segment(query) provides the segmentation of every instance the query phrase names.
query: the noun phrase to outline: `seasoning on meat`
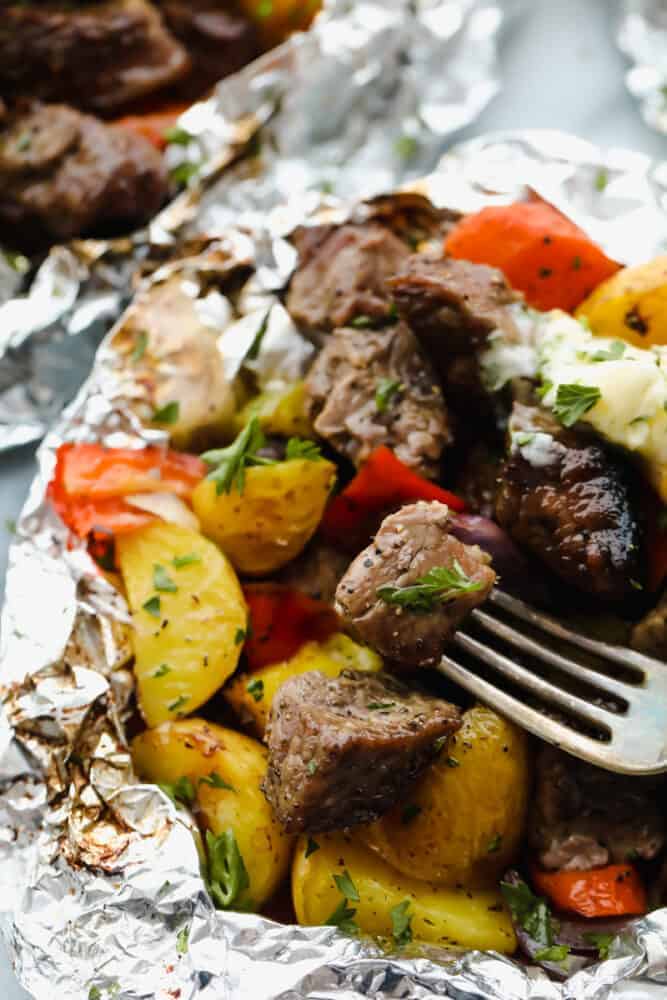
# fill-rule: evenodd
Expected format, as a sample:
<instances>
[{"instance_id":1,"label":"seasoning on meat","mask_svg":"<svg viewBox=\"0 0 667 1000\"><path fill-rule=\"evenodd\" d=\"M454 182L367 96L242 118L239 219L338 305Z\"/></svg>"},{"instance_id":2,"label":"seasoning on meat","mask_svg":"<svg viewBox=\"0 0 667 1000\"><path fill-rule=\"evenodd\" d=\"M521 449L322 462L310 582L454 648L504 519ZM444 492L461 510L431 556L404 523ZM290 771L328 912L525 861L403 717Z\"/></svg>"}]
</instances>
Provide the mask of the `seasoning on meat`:
<instances>
[{"instance_id":1,"label":"seasoning on meat","mask_svg":"<svg viewBox=\"0 0 667 1000\"><path fill-rule=\"evenodd\" d=\"M53 242L81 235L126 231L147 220L159 209L168 192L168 178L160 154L143 138L119 127L108 125L65 106L33 103L2 115L0 105L0 240L18 249L32 250Z\"/></svg>"},{"instance_id":2,"label":"seasoning on meat","mask_svg":"<svg viewBox=\"0 0 667 1000\"><path fill-rule=\"evenodd\" d=\"M574 429L566 430L544 410L515 402L509 424L510 452L501 469L496 511L498 521L518 543L531 551L565 582L600 598L618 600L631 595L642 585L642 539L639 524L631 505L629 474L619 457L606 446Z\"/></svg>"},{"instance_id":3,"label":"seasoning on meat","mask_svg":"<svg viewBox=\"0 0 667 1000\"><path fill-rule=\"evenodd\" d=\"M336 609L352 632L387 659L406 667L428 666L437 663L452 632L469 611L486 599L495 581L495 573L490 567L490 557L477 546L465 545L449 534L449 512L445 504L421 502L404 507L384 520L372 544L357 556L338 586L336 593Z\"/></svg>"},{"instance_id":4,"label":"seasoning on meat","mask_svg":"<svg viewBox=\"0 0 667 1000\"><path fill-rule=\"evenodd\" d=\"M529 820L529 842L537 852L540 866L548 870L587 870L613 863L653 859L665 844L665 824L657 804L656 779L623 776L605 771L570 756L550 746L542 745L537 755L535 788Z\"/></svg>"},{"instance_id":5,"label":"seasoning on meat","mask_svg":"<svg viewBox=\"0 0 667 1000\"><path fill-rule=\"evenodd\" d=\"M434 478L438 475L441 453L450 440L445 401L430 364L423 356L412 333L405 324L399 323L376 330L368 329L340 328L329 336L307 375L305 403L316 433L356 465L362 464L377 446L386 445L409 467L425 477Z\"/></svg>"},{"instance_id":6,"label":"seasoning on meat","mask_svg":"<svg viewBox=\"0 0 667 1000\"><path fill-rule=\"evenodd\" d=\"M387 288L386 279L401 268L410 255L408 246L384 226L372 222L358 225L299 227L291 237L299 253L299 261L287 295L286 306L295 322L313 337L360 319L372 322L391 319L393 313L391 291Z\"/></svg>"},{"instance_id":7,"label":"seasoning on meat","mask_svg":"<svg viewBox=\"0 0 667 1000\"><path fill-rule=\"evenodd\" d=\"M277 817L288 832L316 832L346 827L374 820L397 802L419 772L443 749L448 737L462 724L458 710L447 702L409 690L389 675L346 671L332 679L317 670L289 678L278 690L273 701L267 732L269 759L264 791Z\"/></svg>"}]
</instances>

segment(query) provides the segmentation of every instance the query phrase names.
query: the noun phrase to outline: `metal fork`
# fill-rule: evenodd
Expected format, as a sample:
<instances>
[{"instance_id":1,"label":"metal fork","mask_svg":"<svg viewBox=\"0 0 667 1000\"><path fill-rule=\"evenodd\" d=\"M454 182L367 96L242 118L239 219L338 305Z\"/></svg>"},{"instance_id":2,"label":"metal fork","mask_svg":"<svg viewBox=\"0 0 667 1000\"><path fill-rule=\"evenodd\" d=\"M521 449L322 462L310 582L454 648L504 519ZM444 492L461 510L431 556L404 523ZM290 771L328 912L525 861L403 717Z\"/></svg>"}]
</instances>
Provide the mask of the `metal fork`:
<instances>
[{"instance_id":1,"label":"metal fork","mask_svg":"<svg viewBox=\"0 0 667 1000\"><path fill-rule=\"evenodd\" d=\"M640 775L667 771L667 665L628 648L588 638L569 629L555 619L496 589L491 594L484 610L476 608L453 637L449 655L443 656L438 670L530 732L573 755L613 772ZM514 694L497 684L502 677L519 694ZM526 634L526 625L529 631L538 630L535 638ZM479 675L480 662L489 679ZM555 683L541 675L543 671L555 678ZM516 627L506 619L518 620ZM571 688L585 688L583 694Z\"/></svg>"}]
</instances>

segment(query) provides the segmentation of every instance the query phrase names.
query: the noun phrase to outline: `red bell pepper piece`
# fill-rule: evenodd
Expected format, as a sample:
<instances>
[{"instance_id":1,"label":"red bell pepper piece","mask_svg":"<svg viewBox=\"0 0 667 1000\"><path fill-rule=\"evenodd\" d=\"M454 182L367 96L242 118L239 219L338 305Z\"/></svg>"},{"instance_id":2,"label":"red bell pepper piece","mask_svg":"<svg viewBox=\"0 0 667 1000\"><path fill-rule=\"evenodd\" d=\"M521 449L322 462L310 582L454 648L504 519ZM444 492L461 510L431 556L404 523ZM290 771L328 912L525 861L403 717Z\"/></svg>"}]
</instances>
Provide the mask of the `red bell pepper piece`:
<instances>
[{"instance_id":1,"label":"red bell pepper piece","mask_svg":"<svg viewBox=\"0 0 667 1000\"><path fill-rule=\"evenodd\" d=\"M286 585L270 584L249 584L243 588L249 612L249 632L244 648L250 670L257 670L265 666L290 658L308 641L325 639L341 628L338 618L330 606Z\"/></svg>"},{"instance_id":2,"label":"red bell pepper piece","mask_svg":"<svg viewBox=\"0 0 667 1000\"><path fill-rule=\"evenodd\" d=\"M345 489L331 501L325 513L321 527L323 533L328 540L345 545L351 539L354 546L361 531L368 525L368 534L372 533L374 516L405 503L418 500L439 501L448 505L453 511L462 512L465 508L464 500L454 494L421 477L407 466L386 446L381 446L374 450Z\"/></svg>"},{"instance_id":3,"label":"red bell pepper piece","mask_svg":"<svg viewBox=\"0 0 667 1000\"><path fill-rule=\"evenodd\" d=\"M534 887L549 899L555 908L591 918L644 914L647 909L646 892L636 868L630 864L614 864L588 871L570 871L550 872L534 869L531 874Z\"/></svg>"}]
</instances>

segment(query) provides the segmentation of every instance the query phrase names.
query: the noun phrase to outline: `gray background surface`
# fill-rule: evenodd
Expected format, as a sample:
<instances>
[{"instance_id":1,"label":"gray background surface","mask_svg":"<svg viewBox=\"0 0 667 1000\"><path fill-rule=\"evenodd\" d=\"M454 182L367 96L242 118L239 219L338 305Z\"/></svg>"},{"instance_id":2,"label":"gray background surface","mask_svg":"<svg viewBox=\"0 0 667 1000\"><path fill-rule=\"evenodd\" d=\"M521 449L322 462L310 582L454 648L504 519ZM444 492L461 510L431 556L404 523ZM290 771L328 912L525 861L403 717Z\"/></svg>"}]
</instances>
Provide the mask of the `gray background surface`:
<instances>
[{"instance_id":1,"label":"gray background surface","mask_svg":"<svg viewBox=\"0 0 667 1000\"><path fill-rule=\"evenodd\" d=\"M624 146L642 151L658 158L667 158L667 139L652 132L643 124L636 104L626 92L623 81L625 62L614 46L612 35L612 15L616 5L608 0L528 0L526 12L504 40L501 57L502 90L476 123L461 134L462 138L500 129L539 127L561 128L603 145ZM10 533L5 526L7 520L16 519L34 472L33 449L28 448L0 457L0 592L3 588ZM4 950L0 943L0 1000L27 1000L28 996L16 983ZM661 995L662 987L655 987L656 992L629 990L622 995L628 1000Z\"/></svg>"}]
</instances>

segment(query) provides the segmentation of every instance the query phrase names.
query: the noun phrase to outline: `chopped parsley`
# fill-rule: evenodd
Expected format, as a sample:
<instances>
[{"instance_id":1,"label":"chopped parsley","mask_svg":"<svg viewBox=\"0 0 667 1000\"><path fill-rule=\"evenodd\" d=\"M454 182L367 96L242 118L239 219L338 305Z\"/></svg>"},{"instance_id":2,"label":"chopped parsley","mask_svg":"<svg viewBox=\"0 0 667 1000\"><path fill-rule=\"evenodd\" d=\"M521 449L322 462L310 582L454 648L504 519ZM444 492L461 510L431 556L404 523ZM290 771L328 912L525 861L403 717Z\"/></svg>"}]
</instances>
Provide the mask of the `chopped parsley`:
<instances>
[{"instance_id":1,"label":"chopped parsley","mask_svg":"<svg viewBox=\"0 0 667 1000\"><path fill-rule=\"evenodd\" d=\"M530 444L535 438L535 432L527 432L516 432L512 434L512 442L521 447Z\"/></svg>"},{"instance_id":2,"label":"chopped parsley","mask_svg":"<svg viewBox=\"0 0 667 1000\"><path fill-rule=\"evenodd\" d=\"M259 353L264 336L267 330L271 311L270 307L265 314L249 348L243 360L245 361L249 360L253 361L258 358Z\"/></svg>"},{"instance_id":3,"label":"chopped parsley","mask_svg":"<svg viewBox=\"0 0 667 1000\"><path fill-rule=\"evenodd\" d=\"M580 270L582 266L582 258L578 255L574 255L572 262L572 269L576 271Z\"/></svg>"},{"instance_id":4,"label":"chopped parsley","mask_svg":"<svg viewBox=\"0 0 667 1000\"><path fill-rule=\"evenodd\" d=\"M374 702L370 703L366 706L368 710L373 711L387 712L388 711L395 706L396 702Z\"/></svg>"},{"instance_id":5,"label":"chopped parsley","mask_svg":"<svg viewBox=\"0 0 667 1000\"><path fill-rule=\"evenodd\" d=\"M189 804L193 802L196 796L195 788L190 778L186 776L182 776L173 783L159 783L157 786L175 802L180 801Z\"/></svg>"},{"instance_id":6,"label":"chopped parsley","mask_svg":"<svg viewBox=\"0 0 667 1000\"><path fill-rule=\"evenodd\" d=\"M170 170L170 177L173 182L178 185L187 185L191 178L192 178L200 171L200 164L189 161L184 161Z\"/></svg>"},{"instance_id":7,"label":"chopped parsley","mask_svg":"<svg viewBox=\"0 0 667 1000\"><path fill-rule=\"evenodd\" d=\"M314 442L309 440L293 437L288 440L286 448L286 460L301 459L311 461L319 461L322 457L319 446Z\"/></svg>"},{"instance_id":8,"label":"chopped parsley","mask_svg":"<svg viewBox=\"0 0 667 1000\"><path fill-rule=\"evenodd\" d=\"M183 927L179 932L177 936L176 951L180 954L187 954L190 929L189 927Z\"/></svg>"},{"instance_id":9,"label":"chopped parsley","mask_svg":"<svg viewBox=\"0 0 667 1000\"><path fill-rule=\"evenodd\" d=\"M258 417L254 416L240 433L232 444L224 448L205 452L201 457L209 465L213 467L207 478L215 483L217 494L230 493L234 485L239 494L243 493L245 481L245 469L252 465L266 465L275 464L273 460L264 458L255 454L265 445L265 437L260 427Z\"/></svg>"},{"instance_id":10,"label":"chopped parsley","mask_svg":"<svg viewBox=\"0 0 667 1000\"><path fill-rule=\"evenodd\" d=\"M245 642L247 631L239 627L236 632L234 641L235 645L241 645Z\"/></svg>"},{"instance_id":11,"label":"chopped parsley","mask_svg":"<svg viewBox=\"0 0 667 1000\"><path fill-rule=\"evenodd\" d=\"M455 559L451 567L434 567L412 585L402 587L382 586L376 592L378 597L389 604L398 606L420 613L427 613L433 610L437 604L452 601L464 594L479 591L483 585L481 581L473 581L464 571L458 561Z\"/></svg>"},{"instance_id":12,"label":"chopped parsley","mask_svg":"<svg viewBox=\"0 0 667 1000\"><path fill-rule=\"evenodd\" d=\"M453 768L459 767L460 765L459 761L455 758L449 755L446 759L446 763L448 767Z\"/></svg>"},{"instance_id":13,"label":"chopped parsley","mask_svg":"<svg viewBox=\"0 0 667 1000\"><path fill-rule=\"evenodd\" d=\"M156 590L162 592L175 593L178 589L176 584L171 578L164 567L159 564L153 564L153 583Z\"/></svg>"},{"instance_id":14,"label":"chopped parsley","mask_svg":"<svg viewBox=\"0 0 667 1000\"><path fill-rule=\"evenodd\" d=\"M152 677L155 678L160 678L166 675L171 672L171 668L165 663L163 663L153 672Z\"/></svg>"},{"instance_id":15,"label":"chopped parsley","mask_svg":"<svg viewBox=\"0 0 667 1000\"><path fill-rule=\"evenodd\" d=\"M392 924L392 935L397 946L403 946L411 942L413 937L411 925L412 916L408 912L412 902L408 898L399 903L390 912Z\"/></svg>"},{"instance_id":16,"label":"chopped parsley","mask_svg":"<svg viewBox=\"0 0 667 1000\"><path fill-rule=\"evenodd\" d=\"M136 336L134 342L134 347L130 357L131 362L134 364L138 363L144 356L148 343L148 332L141 330Z\"/></svg>"},{"instance_id":17,"label":"chopped parsley","mask_svg":"<svg viewBox=\"0 0 667 1000\"><path fill-rule=\"evenodd\" d=\"M167 403L162 407L155 409L152 418L153 422L169 425L176 423L178 421L180 413L180 405L179 401L175 400Z\"/></svg>"},{"instance_id":18,"label":"chopped parsley","mask_svg":"<svg viewBox=\"0 0 667 1000\"><path fill-rule=\"evenodd\" d=\"M308 763L306 768L309 775L312 776L317 772L318 768L318 764L315 759L311 759Z\"/></svg>"},{"instance_id":19,"label":"chopped parsley","mask_svg":"<svg viewBox=\"0 0 667 1000\"><path fill-rule=\"evenodd\" d=\"M356 909L348 907L348 903L347 899L343 899L325 922L325 925L337 927L340 931L349 935L358 935L359 929L353 918L356 914Z\"/></svg>"},{"instance_id":20,"label":"chopped parsley","mask_svg":"<svg viewBox=\"0 0 667 1000\"><path fill-rule=\"evenodd\" d=\"M594 933L590 932L583 935L586 941L593 945L598 951L599 960L604 960L608 958L611 945L615 939L615 935L611 933Z\"/></svg>"},{"instance_id":21,"label":"chopped parsley","mask_svg":"<svg viewBox=\"0 0 667 1000\"><path fill-rule=\"evenodd\" d=\"M437 738L434 742L433 746L433 750L435 754L439 754L447 742L448 738L446 735L444 735Z\"/></svg>"},{"instance_id":22,"label":"chopped parsley","mask_svg":"<svg viewBox=\"0 0 667 1000\"><path fill-rule=\"evenodd\" d=\"M168 711L173 712L178 712L189 700L189 696L181 695L174 701L167 705Z\"/></svg>"},{"instance_id":23,"label":"chopped parsley","mask_svg":"<svg viewBox=\"0 0 667 1000\"><path fill-rule=\"evenodd\" d=\"M552 945L552 946L544 948L536 952L534 958L539 961L562 962L567 958L570 952L569 946L565 945Z\"/></svg>"},{"instance_id":24,"label":"chopped parsley","mask_svg":"<svg viewBox=\"0 0 667 1000\"><path fill-rule=\"evenodd\" d=\"M591 362L600 362L618 360L624 356L626 345L622 340L615 340L610 343L608 349L598 351L589 357Z\"/></svg>"},{"instance_id":25,"label":"chopped parsley","mask_svg":"<svg viewBox=\"0 0 667 1000\"><path fill-rule=\"evenodd\" d=\"M394 396L405 388L399 380L391 379L385 377L378 381L375 397L375 404L378 412L385 412L388 408Z\"/></svg>"},{"instance_id":26,"label":"chopped parsley","mask_svg":"<svg viewBox=\"0 0 667 1000\"><path fill-rule=\"evenodd\" d=\"M487 849L487 853L496 853L500 848L502 844L502 839L503 839L501 834L496 834L491 840L488 845Z\"/></svg>"},{"instance_id":27,"label":"chopped parsley","mask_svg":"<svg viewBox=\"0 0 667 1000\"><path fill-rule=\"evenodd\" d=\"M520 881L516 884L505 882L500 883L501 892L514 920L539 944L549 949L553 944L553 927L550 912L546 900L534 895L528 885L524 881Z\"/></svg>"},{"instance_id":28,"label":"chopped parsley","mask_svg":"<svg viewBox=\"0 0 667 1000\"><path fill-rule=\"evenodd\" d=\"M8 533L12 535L16 534L17 528L16 519L7 518L5 521L5 528Z\"/></svg>"},{"instance_id":29,"label":"chopped parsley","mask_svg":"<svg viewBox=\"0 0 667 1000\"><path fill-rule=\"evenodd\" d=\"M394 149L397 156L405 160L413 159L416 154L418 149L418 142L416 138L410 135L404 134L397 139L394 145Z\"/></svg>"},{"instance_id":30,"label":"chopped parsley","mask_svg":"<svg viewBox=\"0 0 667 1000\"><path fill-rule=\"evenodd\" d=\"M600 168L597 172L595 178L595 189L599 192L603 192L607 187L609 180L608 171L604 168Z\"/></svg>"},{"instance_id":31,"label":"chopped parsley","mask_svg":"<svg viewBox=\"0 0 667 1000\"><path fill-rule=\"evenodd\" d=\"M177 569L183 568L189 565L201 562L201 557L196 551L179 556L175 556L172 561L173 566Z\"/></svg>"},{"instance_id":32,"label":"chopped parsley","mask_svg":"<svg viewBox=\"0 0 667 1000\"><path fill-rule=\"evenodd\" d=\"M208 856L208 883L211 896L218 907L224 909L230 908L237 902L243 891L249 887L250 882L246 868L232 829L231 828L216 837L209 829L206 833L206 844Z\"/></svg>"},{"instance_id":33,"label":"chopped parsley","mask_svg":"<svg viewBox=\"0 0 667 1000\"><path fill-rule=\"evenodd\" d=\"M359 902L360 898L356 887L347 869L345 869L342 875L334 875L333 878L336 886L341 894L348 900L355 902Z\"/></svg>"},{"instance_id":34,"label":"chopped parsley","mask_svg":"<svg viewBox=\"0 0 667 1000\"><path fill-rule=\"evenodd\" d=\"M217 789L228 790L234 792L237 790L232 785L226 782L215 770L208 775L200 777L199 784L205 784Z\"/></svg>"},{"instance_id":35,"label":"chopped parsley","mask_svg":"<svg viewBox=\"0 0 667 1000\"><path fill-rule=\"evenodd\" d=\"M88 1000L101 1000L101 996L102 996L100 988L96 986L92 986L89 991L88 996Z\"/></svg>"},{"instance_id":36,"label":"chopped parsley","mask_svg":"<svg viewBox=\"0 0 667 1000\"><path fill-rule=\"evenodd\" d=\"M153 617L160 618L161 614L161 607L160 596L154 595L147 600L142 606L145 611Z\"/></svg>"},{"instance_id":37,"label":"chopped parsley","mask_svg":"<svg viewBox=\"0 0 667 1000\"><path fill-rule=\"evenodd\" d=\"M423 811L421 806L415 803L410 803L403 810L401 818L402 825L407 825L419 815Z\"/></svg>"},{"instance_id":38,"label":"chopped parsley","mask_svg":"<svg viewBox=\"0 0 667 1000\"><path fill-rule=\"evenodd\" d=\"M362 314L355 317L351 320L349 325L352 327L361 329L371 327L374 321L371 317L367 315Z\"/></svg>"},{"instance_id":39,"label":"chopped parsley","mask_svg":"<svg viewBox=\"0 0 667 1000\"><path fill-rule=\"evenodd\" d=\"M320 849L320 845L311 837L308 837L306 848L304 853L304 857L307 858Z\"/></svg>"},{"instance_id":40,"label":"chopped parsley","mask_svg":"<svg viewBox=\"0 0 667 1000\"><path fill-rule=\"evenodd\" d=\"M264 684L263 680L259 678L255 678L247 684L246 688L247 692L251 695L254 701L258 702L262 700L264 695Z\"/></svg>"},{"instance_id":41,"label":"chopped parsley","mask_svg":"<svg viewBox=\"0 0 667 1000\"><path fill-rule=\"evenodd\" d=\"M576 384L559 384L557 391L556 400L553 407L554 413L564 426L571 427L585 415L601 398L600 389L596 386L588 386Z\"/></svg>"},{"instance_id":42,"label":"chopped parsley","mask_svg":"<svg viewBox=\"0 0 667 1000\"><path fill-rule=\"evenodd\" d=\"M189 144L193 139L193 135L185 129L179 126L172 126L164 131L163 136L166 142L170 144L184 146Z\"/></svg>"}]
</instances>

